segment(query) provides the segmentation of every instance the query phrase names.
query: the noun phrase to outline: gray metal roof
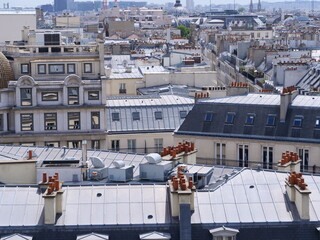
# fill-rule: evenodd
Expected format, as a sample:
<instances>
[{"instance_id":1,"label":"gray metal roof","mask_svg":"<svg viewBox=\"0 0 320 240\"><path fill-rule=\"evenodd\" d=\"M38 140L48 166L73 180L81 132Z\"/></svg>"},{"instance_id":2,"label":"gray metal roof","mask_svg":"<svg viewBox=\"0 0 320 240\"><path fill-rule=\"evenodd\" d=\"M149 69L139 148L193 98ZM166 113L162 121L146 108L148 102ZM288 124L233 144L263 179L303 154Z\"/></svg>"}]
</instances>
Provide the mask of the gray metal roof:
<instances>
[{"instance_id":1,"label":"gray metal roof","mask_svg":"<svg viewBox=\"0 0 320 240\"><path fill-rule=\"evenodd\" d=\"M108 240L109 238L109 236L108 235L93 233L89 233L91 234L88 234L77 236L77 240Z\"/></svg>"},{"instance_id":2,"label":"gray metal roof","mask_svg":"<svg viewBox=\"0 0 320 240\"><path fill-rule=\"evenodd\" d=\"M245 169L224 184L219 186L215 191L197 192L195 198L195 211L192 217L192 223L201 223L205 224L214 223L246 223L289 222L300 220L295 211L294 204L289 203L286 196L285 183L286 173L271 171L261 171L249 169ZM312 193L310 196L310 221L320 221L320 194L319 190L320 176L304 175L305 181Z\"/></svg>"},{"instance_id":3,"label":"gray metal roof","mask_svg":"<svg viewBox=\"0 0 320 240\"><path fill-rule=\"evenodd\" d=\"M319 108L320 106L320 96L314 96L298 95L293 101L291 105L293 106L302 107L315 107Z\"/></svg>"},{"instance_id":4,"label":"gray metal roof","mask_svg":"<svg viewBox=\"0 0 320 240\"><path fill-rule=\"evenodd\" d=\"M170 72L163 67L163 66L139 66L139 69L142 74L149 73L155 73Z\"/></svg>"},{"instance_id":5,"label":"gray metal roof","mask_svg":"<svg viewBox=\"0 0 320 240\"><path fill-rule=\"evenodd\" d=\"M107 100L107 130L109 133L114 132L130 132L134 131L138 132L145 131L160 131L173 130L180 126L184 119L180 117L180 111L186 111L187 113L192 109L194 102L191 98L186 98L178 96L168 95L151 98L150 97L128 98L122 98L124 99L116 98ZM113 121L112 116L113 113L119 113L120 121ZM140 116L140 120L133 120L132 114L137 111ZM162 119L155 119L155 112L162 112Z\"/></svg>"}]
</instances>

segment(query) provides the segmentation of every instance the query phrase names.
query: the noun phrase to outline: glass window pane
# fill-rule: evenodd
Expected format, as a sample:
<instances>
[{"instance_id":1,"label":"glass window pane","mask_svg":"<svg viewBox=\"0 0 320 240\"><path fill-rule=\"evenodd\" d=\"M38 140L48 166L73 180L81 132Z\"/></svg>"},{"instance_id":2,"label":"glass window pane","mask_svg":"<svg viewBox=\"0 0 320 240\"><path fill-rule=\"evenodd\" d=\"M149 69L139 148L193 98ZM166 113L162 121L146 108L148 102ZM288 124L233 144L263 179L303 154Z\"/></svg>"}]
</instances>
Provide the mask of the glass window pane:
<instances>
[{"instance_id":1,"label":"glass window pane","mask_svg":"<svg viewBox=\"0 0 320 240\"><path fill-rule=\"evenodd\" d=\"M73 130L80 129L80 113L78 112L70 112L72 113L68 113L68 128L69 130Z\"/></svg>"},{"instance_id":2,"label":"glass window pane","mask_svg":"<svg viewBox=\"0 0 320 240\"><path fill-rule=\"evenodd\" d=\"M226 118L225 123L232 124L233 124L234 120L234 118L235 114L233 113L227 113L227 114Z\"/></svg>"},{"instance_id":3,"label":"glass window pane","mask_svg":"<svg viewBox=\"0 0 320 240\"><path fill-rule=\"evenodd\" d=\"M254 122L254 115L247 115L245 124L247 124L252 125Z\"/></svg>"},{"instance_id":4,"label":"glass window pane","mask_svg":"<svg viewBox=\"0 0 320 240\"><path fill-rule=\"evenodd\" d=\"M79 88L77 87L69 87L68 90L68 104L71 105L75 105L79 104Z\"/></svg>"},{"instance_id":5,"label":"glass window pane","mask_svg":"<svg viewBox=\"0 0 320 240\"><path fill-rule=\"evenodd\" d=\"M57 114L55 113L45 113L44 116L44 120L45 130L57 130Z\"/></svg>"},{"instance_id":6,"label":"glass window pane","mask_svg":"<svg viewBox=\"0 0 320 240\"><path fill-rule=\"evenodd\" d=\"M49 73L52 74L63 74L65 73L64 64L49 64Z\"/></svg>"},{"instance_id":7,"label":"glass window pane","mask_svg":"<svg viewBox=\"0 0 320 240\"><path fill-rule=\"evenodd\" d=\"M94 129L100 129L100 112L91 112L91 128Z\"/></svg>"},{"instance_id":8,"label":"glass window pane","mask_svg":"<svg viewBox=\"0 0 320 240\"><path fill-rule=\"evenodd\" d=\"M99 100L99 91L89 91L88 94L88 99L91 100Z\"/></svg>"},{"instance_id":9,"label":"glass window pane","mask_svg":"<svg viewBox=\"0 0 320 240\"><path fill-rule=\"evenodd\" d=\"M120 119L120 115L117 111L116 113L112 113L112 121L119 121Z\"/></svg>"},{"instance_id":10,"label":"glass window pane","mask_svg":"<svg viewBox=\"0 0 320 240\"><path fill-rule=\"evenodd\" d=\"M42 95L42 101L58 101L58 92L43 92Z\"/></svg>"},{"instance_id":11,"label":"glass window pane","mask_svg":"<svg viewBox=\"0 0 320 240\"><path fill-rule=\"evenodd\" d=\"M38 74L46 74L46 65L44 64L38 64Z\"/></svg>"},{"instance_id":12,"label":"glass window pane","mask_svg":"<svg viewBox=\"0 0 320 240\"><path fill-rule=\"evenodd\" d=\"M270 115L267 117L267 121L266 124L272 126L276 125L275 124L275 121L276 117L272 115Z\"/></svg>"},{"instance_id":13,"label":"glass window pane","mask_svg":"<svg viewBox=\"0 0 320 240\"><path fill-rule=\"evenodd\" d=\"M205 115L204 121L212 121L213 115L213 113L207 112Z\"/></svg>"},{"instance_id":14,"label":"glass window pane","mask_svg":"<svg viewBox=\"0 0 320 240\"><path fill-rule=\"evenodd\" d=\"M20 89L21 101L21 105L24 106L31 106L32 104L32 88L22 88Z\"/></svg>"},{"instance_id":15,"label":"glass window pane","mask_svg":"<svg viewBox=\"0 0 320 240\"><path fill-rule=\"evenodd\" d=\"M20 115L21 119L21 131L33 131L33 114L22 114Z\"/></svg>"},{"instance_id":16,"label":"glass window pane","mask_svg":"<svg viewBox=\"0 0 320 240\"><path fill-rule=\"evenodd\" d=\"M180 111L180 118L182 119L186 118L187 114L187 111Z\"/></svg>"},{"instance_id":17,"label":"glass window pane","mask_svg":"<svg viewBox=\"0 0 320 240\"><path fill-rule=\"evenodd\" d=\"M75 64L67 64L67 73L70 74L74 74L75 72Z\"/></svg>"},{"instance_id":18,"label":"glass window pane","mask_svg":"<svg viewBox=\"0 0 320 240\"><path fill-rule=\"evenodd\" d=\"M161 111L157 111L156 113L155 111L155 119L157 120L161 120L162 118L162 112Z\"/></svg>"},{"instance_id":19,"label":"glass window pane","mask_svg":"<svg viewBox=\"0 0 320 240\"><path fill-rule=\"evenodd\" d=\"M85 63L84 66L84 73L92 73L92 63Z\"/></svg>"},{"instance_id":20,"label":"glass window pane","mask_svg":"<svg viewBox=\"0 0 320 240\"><path fill-rule=\"evenodd\" d=\"M140 112L133 112L132 114L133 120L140 120Z\"/></svg>"}]
</instances>

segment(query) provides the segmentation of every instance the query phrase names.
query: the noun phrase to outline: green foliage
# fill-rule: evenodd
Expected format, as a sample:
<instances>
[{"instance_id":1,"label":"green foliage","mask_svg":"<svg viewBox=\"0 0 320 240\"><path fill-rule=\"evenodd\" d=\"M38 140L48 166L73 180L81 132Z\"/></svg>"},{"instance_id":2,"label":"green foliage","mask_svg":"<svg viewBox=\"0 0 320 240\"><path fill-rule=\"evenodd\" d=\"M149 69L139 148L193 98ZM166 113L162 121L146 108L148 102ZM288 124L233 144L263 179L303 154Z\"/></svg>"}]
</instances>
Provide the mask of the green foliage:
<instances>
[{"instance_id":1,"label":"green foliage","mask_svg":"<svg viewBox=\"0 0 320 240\"><path fill-rule=\"evenodd\" d=\"M245 11L245 8L242 7L238 9L239 10L237 11L241 13Z\"/></svg>"},{"instance_id":2,"label":"green foliage","mask_svg":"<svg viewBox=\"0 0 320 240\"><path fill-rule=\"evenodd\" d=\"M180 25L176 28L179 29L181 32L181 36L184 37L189 38L190 34L190 28L187 27L183 25Z\"/></svg>"}]
</instances>

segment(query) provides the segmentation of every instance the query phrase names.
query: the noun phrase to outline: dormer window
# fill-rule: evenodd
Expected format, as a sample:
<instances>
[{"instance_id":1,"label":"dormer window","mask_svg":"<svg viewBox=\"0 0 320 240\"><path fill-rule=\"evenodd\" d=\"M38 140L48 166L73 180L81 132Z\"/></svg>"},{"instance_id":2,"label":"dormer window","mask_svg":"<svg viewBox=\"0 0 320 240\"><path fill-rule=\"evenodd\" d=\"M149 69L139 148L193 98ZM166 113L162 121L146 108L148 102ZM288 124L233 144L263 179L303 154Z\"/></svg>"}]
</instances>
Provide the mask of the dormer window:
<instances>
[{"instance_id":1,"label":"dormer window","mask_svg":"<svg viewBox=\"0 0 320 240\"><path fill-rule=\"evenodd\" d=\"M293 121L293 127L301 127L302 125L302 120L304 120L300 117L295 117Z\"/></svg>"},{"instance_id":2,"label":"dormer window","mask_svg":"<svg viewBox=\"0 0 320 240\"><path fill-rule=\"evenodd\" d=\"M213 113L211 112L207 112L205 115L204 121L212 121L213 115Z\"/></svg>"},{"instance_id":3,"label":"dormer window","mask_svg":"<svg viewBox=\"0 0 320 240\"><path fill-rule=\"evenodd\" d=\"M248 114L246 118L245 124L248 125L253 125L254 121L254 115L252 114Z\"/></svg>"},{"instance_id":4,"label":"dormer window","mask_svg":"<svg viewBox=\"0 0 320 240\"><path fill-rule=\"evenodd\" d=\"M266 125L273 126L275 125L276 117L275 115L268 115L266 123Z\"/></svg>"},{"instance_id":5,"label":"dormer window","mask_svg":"<svg viewBox=\"0 0 320 240\"><path fill-rule=\"evenodd\" d=\"M119 112L116 112L112 113L112 121L120 121L120 113Z\"/></svg>"},{"instance_id":6,"label":"dormer window","mask_svg":"<svg viewBox=\"0 0 320 240\"><path fill-rule=\"evenodd\" d=\"M229 124L233 124L234 122L235 113L231 112L230 112L228 113L227 113L225 121L225 123Z\"/></svg>"},{"instance_id":7,"label":"dormer window","mask_svg":"<svg viewBox=\"0 0 320 240\"><path fill-rule=\"evenodd\" d=\"M163 119L162 112L161 111L157 111L153 114L155 114L155 119L158 120L162 120Z\"/></svg>"},{"instance_id":8,"label":"dormer window","mask_svg":"<svg viewBox=\"0 0 320 240\"><path fill-rule=\"evenodd\" d=\"M133 112L132 115L133 121L140 120L140 113L138 112Z\"/></svg>"},{"instance_id":9,"label":"dormer window","mask_svg":"<svg viewBox=\"0 0 320 240\"><path fill-rule=\"evenodd\" d=\"M69 87L68 90L68 105L78 105L79 103L79 88L77 87Z\"/></svg>"},{"instance_id":10,"label":"dormer window","mask_svg":"<svg viewBox=\"0 0 320 240\"><path fill-rule=\"evenodd\" d=\"M187 114L187 111L183 110L181 111L180 112L180 118L182 119L186 118Z\"/></svg>"},{"instance_id":11,"label":"dormer window","mask_svg":"<svg viewBox=\"0 0 320 240\"><path fill-rule=\"evenodd\" d=\"M317 118L315 122L315 126L316 128L320 128L320 117L318 118Z\"/></svg>"}]
</instances>

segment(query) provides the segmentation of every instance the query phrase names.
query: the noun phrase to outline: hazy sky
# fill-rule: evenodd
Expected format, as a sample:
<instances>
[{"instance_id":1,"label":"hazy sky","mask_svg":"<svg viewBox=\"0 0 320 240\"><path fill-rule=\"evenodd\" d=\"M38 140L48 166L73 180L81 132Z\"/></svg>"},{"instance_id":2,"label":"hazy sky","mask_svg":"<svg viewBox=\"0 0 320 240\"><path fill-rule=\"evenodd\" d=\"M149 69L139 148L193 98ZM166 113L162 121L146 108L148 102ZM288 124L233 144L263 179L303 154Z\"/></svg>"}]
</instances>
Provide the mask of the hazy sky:
<instances>
[{"instance_id":1,"label":"hazy sky","mask_svg":"<svg viewBox=\"0 0 320 240\"><path fill-rule=\"evenodd\" d=\"M3 6L3 3L8 3L9 1L10 7L16 7L14 6L25 7L35 7L39 5L50 3L53 3L53 0L0 0L0 8L4 7ZM235 1L231 0L211 0L212 3L213 4L219 4L223 3L225 4L232 3ZM209 4L210 0L194 0L195 4ZM236 0L236 3L243 4L249 4L251 0ZM150 3L154 2L157 3L160 1L156 0L138 0L141 1L146 1ZM278 2L282 0L280 0L267 0L267 2ZM163 0L163 2L170 2L170 0ZM182 4L185 5L185 0L182 0ZM175 0L171 0L171 2L175 2ZM257 0L253 0L253 2L257 2ZM81 0L84 1L89 1L87 0ZM80 0L75 0L78 1L82 1Z\"/></svg>"}]
</instances>

